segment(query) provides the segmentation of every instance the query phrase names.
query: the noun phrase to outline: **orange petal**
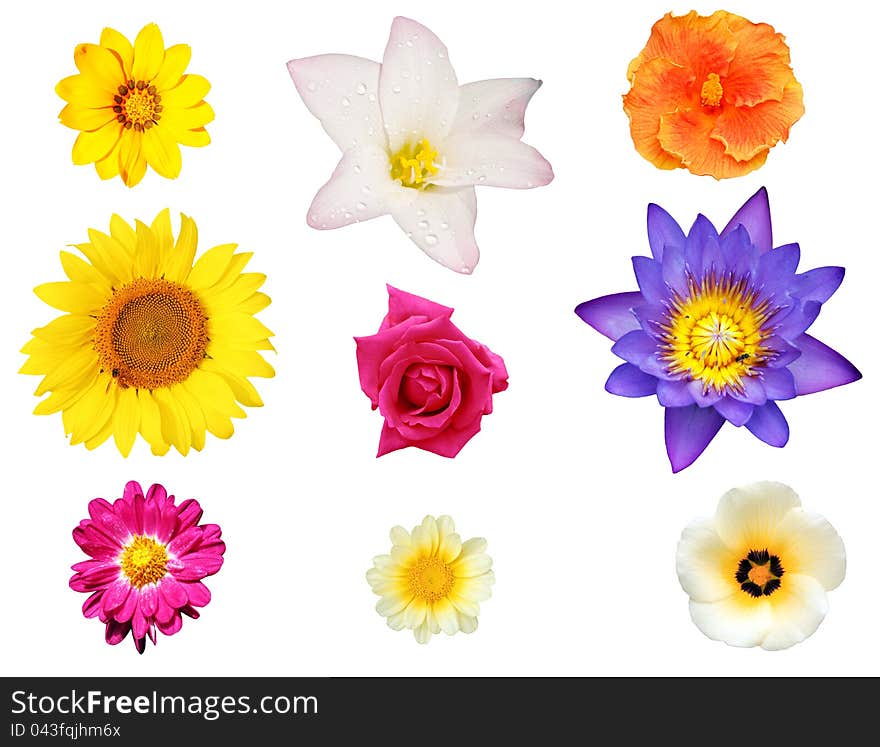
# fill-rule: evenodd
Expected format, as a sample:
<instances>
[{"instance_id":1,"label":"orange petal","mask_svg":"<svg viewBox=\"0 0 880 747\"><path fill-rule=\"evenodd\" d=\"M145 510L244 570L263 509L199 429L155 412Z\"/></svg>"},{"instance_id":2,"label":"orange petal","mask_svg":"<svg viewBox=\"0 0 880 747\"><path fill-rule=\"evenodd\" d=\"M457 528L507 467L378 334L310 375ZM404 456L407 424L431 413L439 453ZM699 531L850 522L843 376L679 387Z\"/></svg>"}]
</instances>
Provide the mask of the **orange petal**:
<instances>
[{"instance_id":1,"label":"orange petal","mask_svg":"<svg viewBox=\"0 0 880 747\"><path fill-rule=\"evenodd\" d=\"M769 146L748 161L739 161L725 153L725 147L719 140L711 138L716 122L715 118L706 114L700 108L675 113L661 118L658 139L664 150L681 158L682 165L694 174L710 175L718 179L729 178L744 175L762 166L769 151Z\"/></svg>"},{"instance_id":2,"label":"orange petal","mask_svg":"<svg viewBox=\"0 0 880 747\"><path fill-rule=\"evenodd\" d=\"M792 71L790 65L790 52L782 34L776 33L772 26L763 23L755 24L738 16L730 15L729 25L737 40L736 52L730 64L728 73L723 82L726 102L739 106L751 106L767 100L781 100L786 86L792 79Z\"/></svg>"},{"instance_id":3,"label":"orange petal","mask_svg":"<svg viewBox=\"0 0 880 747\"><path fill-rule=\"evenodd\" d=\"M684 16L673 16L670 12L654 24L646 47L630 64L627 75L629 80L644 63L658 57L662 57L691 71L700 85L711 71L723 77L727 72L729 62L734 56L737 42L728 27L727 18L731 15L723 11L718 11L707 17L699 16L694 10Z\"/></svg>"},{"instance_id":4,"label":"orange petal","mask_svg":"<svg viewBox=\"0 0 880 747\"><path fill-rule=\"evenodd\" d=\"M662 58L656 58L641 65L633 78L632 89L623 97L624 109L630 119L631 136L638 152L657 167L663 169L672 169L682 166L681 158L665 152L658 140L661 116L676 112L681 104L687 101L687 92L693 82L693 76L689 71Z\"/></svg>"},{"instance_id":5,"label":"orange petal","mask_svg":"<svg viewBox=\"0 0 880 747\"><path fill-rule=\"evenodd\" d=\"M762 151L774 146L779 141L787 141L790 128L804 113L802 86L793 78L791 83L785 90L781 101L769 100L752 107L743 106L739 107L725 106L717 120L711 137L721 142L725 147L725 153L740 161L745 161L755 157Z\"/></svg>"}]
</instances>

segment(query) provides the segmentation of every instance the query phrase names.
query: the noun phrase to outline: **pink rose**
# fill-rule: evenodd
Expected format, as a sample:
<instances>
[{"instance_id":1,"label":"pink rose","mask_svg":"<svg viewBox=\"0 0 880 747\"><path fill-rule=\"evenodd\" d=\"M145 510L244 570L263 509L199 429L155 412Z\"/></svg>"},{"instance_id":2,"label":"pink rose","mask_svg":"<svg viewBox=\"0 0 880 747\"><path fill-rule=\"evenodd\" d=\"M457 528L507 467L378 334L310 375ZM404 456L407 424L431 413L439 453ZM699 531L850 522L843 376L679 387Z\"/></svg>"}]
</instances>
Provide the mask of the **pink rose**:
<instances>
[{"instance_id":1,"label":"pink rose","mask_svg":"<svg viewBox=\"0 0 880 747\"><path fill-rule=\"evenodd\" d=\"M451 459L480 429L482 415L492 413L492 394L506 389L508 376L503 360L485 346L462 333L450 319L453 309L388 286L389 310L376 335L355 338L361 388L385 419L377 456L413 445Z\"/></svg>"}]
</instances>

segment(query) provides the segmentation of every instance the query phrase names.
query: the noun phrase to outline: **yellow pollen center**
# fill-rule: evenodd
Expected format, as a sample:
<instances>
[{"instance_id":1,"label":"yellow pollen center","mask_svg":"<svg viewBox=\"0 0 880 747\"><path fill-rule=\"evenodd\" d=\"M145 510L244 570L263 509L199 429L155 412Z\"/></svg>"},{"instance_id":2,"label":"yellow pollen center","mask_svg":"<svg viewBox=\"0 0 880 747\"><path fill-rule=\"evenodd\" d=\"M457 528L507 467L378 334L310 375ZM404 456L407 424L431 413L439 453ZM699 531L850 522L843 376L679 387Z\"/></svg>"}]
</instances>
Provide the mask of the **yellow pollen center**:
<instances>
[{"instance_id":1,"label":"yellow pollen center","mask_svg":"<svg viewBox=\"0 0 880 747\"><path fill-rule=\"evenodd\" d=\"M118 86L113 98L114 104L112 108L117 120L124 128L139 131L147 130L158 124L163 110L162 100L155 86L142 80L136 81L130 80Z\"/></svg>"},{"instance_id":2,"label":"yellow pollen center","mask_svg":"<svg viewBox=\"0 0 880 747\"><path fill-rule=\"evenodd\" d=\"M712 387L719 393L729 389L742 392L742 378L757 374L774 352L764 344L770 335L767 323L776 311L767 301L759 299L744 280L725 279L720 282L710 276L699 283L690 278L688 297L675 295L666 320L661 326L663 341L662 357L672 375L702 382L705 393Z\"/></svg>"},{"instance_id":3,"label":"yellow pollen center","mask_svg":"<svg viewBox=\"0 0 880 747\"><path fill-rule=\"evenodd\" d=\"M415 145L408 143L391 156L391 180L398 180L403 186L418 189L423 189L428 186L431 178L439 173L439 167L437 162L439 154L431 145L428 139L423 139Z\"/></svg>"},{"instance_id":4,"label":"yellow pollen center","mask_svg":"<svg viewBox=\"0 0 880 747\"><path fill-rule=\"evenodd\" d=\"M455 577L450 566L439 558L433 557L421 557L409 571L408 578L410 590L415 597L428 601L435 601L448 595L455 583Z\"/></svg>"},{"instance_id":5,"label":"yellow pollen center","mask_svg":"<svg viewBox=\"0 0 880 747\"><path fill-rule=\"evenodd\" d=\"M102 371L110 372L119 386L153 390L184 381L204 359L208 341L207 319L199 300L189 288L163 279L151 280L139 278L115 291L97 318L94 341Z\"/></svg>"},{"instance_id":6,"label":"yellow pollen center","mask_svg":"<svg viewBox=\"0 0 880 747\"><path fill-rule=\"evenodd\" d=\"M752 567L748 574L748 579L755 584L762 587L772 579L776 577L771 572L768 564L763 565L756 565Z\"/></svg>"},{"instance_id":7,"label":"yellow pollen center","mask_svg":"<svg viewBox=\"0 0 880 747\"><path fill-rule=\"evenodd\" d=\"M701 103L706 106L717 107L721 105L724 91L720 81L719 75L715 73L709 73L706 80L702 85L701 90Z\"/></svg>"},{"instance_id":8,"label":"yellow pollen center","mask_svg":"<svg viewBox=\"0 0 880 747\"><path fill-rule=\"evenodd\" d=\"M133 587L139 588L152 583L156 583L166 575L166 565L168 557L165 545L157 542L154 539L140 535L133 538L130 544L124 548L121 559L121 565L123 572Z\"/></svg>"}]
</instances>

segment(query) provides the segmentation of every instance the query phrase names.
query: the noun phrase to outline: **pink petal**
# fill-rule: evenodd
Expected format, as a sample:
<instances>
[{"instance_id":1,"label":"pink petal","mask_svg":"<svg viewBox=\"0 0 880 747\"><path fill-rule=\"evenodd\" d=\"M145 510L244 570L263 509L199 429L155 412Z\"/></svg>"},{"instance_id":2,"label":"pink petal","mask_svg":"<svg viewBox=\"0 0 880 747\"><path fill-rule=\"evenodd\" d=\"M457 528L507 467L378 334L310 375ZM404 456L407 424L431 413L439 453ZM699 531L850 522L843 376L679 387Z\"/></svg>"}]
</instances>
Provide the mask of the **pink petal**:
<instances>
[{"instance_id":1,"label":"pink petal","mask_svg":"<svg viewBox=\"0 0 880 747\"><path fill-rule=\"evenodd\" d=\"M474 227L476 219L476 197L473 189L450 190L434 188L425 191L409 190L416 193L411 203L395 206L392 212L395 221L428 256L448 268L460 273L470 274L479 262L479 250L474 237Z\"/></svg>"},{"instance_id":2,"label":"pink petal","mask_svg":"<svg viewBox=\"0 0 880 747\"><path fill-rule=\"evenodd\" d=\"M205 553L198 553L182 557L183 567L173 573L174 578L181 581L194 581L202 579L206 576L215 574L222 566L223 562L223 558L217 555Z\"/></svg>"},{"instance_id":3,"label":"pink petal","mask_svg":"<svg viewBox=\"0 0 880 747\"><path fill-rule=\"evenodd\" d=\"M202 539L202 528L195 526L191 526L180 534L176 535L167 546L169 553L179 557L188 551Z\"/></svg>"},{"instance_id":4,"label":"pink petal","mask_svg":"<svg viewBox=\"0 0 880 747\"><path fill-rule=\"evenodd\" d=\"M112 645L116 645L122 641L127 635L131 628L130 623L119 623L114 621L110 621L106 623L105 634L105 639L108 644Z\"/></svg>"},{"instance_id":5,"label":"pink petal","mask_svg":"<svg viewBox=\"0 0 880 747\"><path fill-rule=\"evenodd\" d=\"M203 513L201 506L195 499L187 499L180 504L178 511L178 519L175 534L179 535L197 524Z\"/></svg>"},{"instance_id":6,"label":"pink petal","mask_svg":"<svg viewBox=\"0 0 880 747\"><path fill-rule=\"evenodd\" d=\"M119 622L125 622L130 621L133 615L138 608L139 592L136 588L132 587L123 604L113 613L113 617Z\"/></svg>"},{"instance_id":7,"label":"pink petal","mask_svg":"<svg viewBox=\"0 0 880 747\"><path fill-rule=\"evenodd\" d=\"M491 133L468 133L449 137L443 145L443 155L446 160L445 165L432 181L440 186L457 187L473 185L494 186L521 189L526 189L547 185L554 177L552 167L537 150L517 139Z\"/></svg>"},{"instance_id":8,"label":"pink petal","mask_svg":"<svg viewBox=\"0 0 880 747\"><path fill-rule=\"evenodd\" d=\"M445 46L429 29L410 19L397 17L393 22L379 77L379 99L391 153L397 152L405 143L426 138L435 146L447 136L454 119L459 99L458 83Z\"/></svg>"},{"instance_id":9,"label":"pink petal","mask_svg":"<svg viewBox=\"0 0 880 747\"><path fill-rule=\"evenodd\" d=\"M111 614L125 602L132 587L127 580L119 580L106 589L102 602L102 608L105 613Z\"/></svg>"},{"instance_id":10,"label":"pink petal","mask_svg":"<svg viewBox=\"0 0 880 747\"><path fill-rule=\"evenodd\" d=\"M131 622L133 634L135 638L143 638L147 635L147 631L149 627L148 623L140 608L138 608L134 613Z\"/></svg>"},{"instance_id":11,"label":"pink petal","mask_svg":"<svg viewBox=\"0 0 880 747\"><path fill-rule=\"evenodd\" d=\"M171 577L167 576L160 582L159 587L160 596L169 606L176 609L184 606L187 602L187 595L185 590L181 584Z\"/></svg>"},{"instance_id":12,"label":"pink petal","mask_svg":"<svg viewBox=\"0 0 880 747\"><path fill-rule=\"evenodd\" d=\"M205 607L211 600L211 595L210 590L202 583L197 581L183 584L188 596L189 604L196 607Z\"/></svg>"},{"instance_id":13,"label":"pink petal","mask_svg":"<svg viewBox=\"0 0 880 747\"><path fill-rule=\"evenodd\" d=\"M200 613L196 609L189 605L184 606L186 607L181 608L181 613L186 615L193 619L199 619Z\"/></svg>"},{"instance_id":14,"label":"pink petal","mask_svg":"<svg viewBox=\"0 0 880 747\"><path fill-rule=\"evenodd\" d=\"M98 616L101 606L101 601L104 591L99 589L90 595L83 604L82 609L83 615L87 618L92 618Z\"/></svg>"},{"instance_id":15,"label":"pink petal","mask_svg":"<svg viewBox=\"0 0 880 747\"><path fill-rule=\"evenodd\" d=\"M342 151L361 145L371 143L384 148L386 143L378 97L380 67L377 62L354 56L335 54L328 54L292 60L287 64L288 70L303 101L311 113L319 120L326 131Z\"/></svg>"},{"instance_id":16,"label":"pink petal","mask_svg":"<svg viewBox=\"0 0 880 747\"><path fill-rule=\"evenodd\" d=\"M389 199L392 193L401 193L405 188L391 179L388 153L383 148L373 144L367 144L345 152L327 183L318 191L307 213L307 224L313 228L321 230L334 229L387 214L389 210Z\"/></svg>"},{"instance_id":17,"label":"pink petal","mask_svg":"<svg viewBox=\"0 0 880 747\"><path fill-rule=\"evenodd\" d=\"M379 332L397 325L414 316L423 316L430 320L442 316L449 316L453 313L454 309L434 302L428 299L398 289L390 285L386 285L389 298L388 307L388 312L380 325Z\"/></svg>"},{"instance_id":18,"label":"pink petal","mask_svg":"<svg viewBox=\"0 0 880 747\"><path fill-rule=\"evenodd\" d=\"M132 500L135 495L143 495L143 491L139 483L135 481L129 481L125 486L123 494L123 498L127 500Z\"/></svg>"},{"instance_id":19,"label":"pink petal","mask_svg":"<svg viewBox=\"0 0 880 747\"><path fill-rule=\"evenodd\" d=\"M541 85L541 81L529 78L503 78L470 83L460 87L459 105L450 135L454 136L460 133L473 132L485 132L520 139L524 132L524 118L527 106L531 98Z\"/></svg>"},{"instance_id":20,"label":"pink petal","mask_svg":"<svg viewBox=\"0 0 880 747\"><path fill-rule=\"evenodd\" d=\"M144 618L151 618L156 612L158 604L158 591L156 585L150 584L140 589L139 602L139 609Z\"/></svg>"},{"instance_id":21,"label":"pink petal","mask_svg":"<svg viewBox=\"0 0 880 747\"><path fill-rule=\"evenodd\" d=\"M105 499L97 498L89 503L88 510L96 528L121 546L127 541L131 534L129 528L114 511L113 507Z\"/></svg>"},{"instance_id":22,"label":"pink petal","mask_svg":"<svg viewBox=\"0 0 880 747\"><path fill-rule=\"evenodd\" d=\"M161 593L157 593L156 597L157 603L156 611L153 618L157 621L167 622L172 618L176 611L175 607L169 605Z\"/></svg>"},{"instance_id":23,"label":"pink petal","mask_svg":"<svg viewBox=\"0 0 880 747\"><path fill-rule=\"evenodd\" d=\"M160 632L169 636L178 632L182 626L182 619L179 612L175 612L171 619L165 622L161 621L157 621L157 626Z\"/></svg>"}]
</instances>

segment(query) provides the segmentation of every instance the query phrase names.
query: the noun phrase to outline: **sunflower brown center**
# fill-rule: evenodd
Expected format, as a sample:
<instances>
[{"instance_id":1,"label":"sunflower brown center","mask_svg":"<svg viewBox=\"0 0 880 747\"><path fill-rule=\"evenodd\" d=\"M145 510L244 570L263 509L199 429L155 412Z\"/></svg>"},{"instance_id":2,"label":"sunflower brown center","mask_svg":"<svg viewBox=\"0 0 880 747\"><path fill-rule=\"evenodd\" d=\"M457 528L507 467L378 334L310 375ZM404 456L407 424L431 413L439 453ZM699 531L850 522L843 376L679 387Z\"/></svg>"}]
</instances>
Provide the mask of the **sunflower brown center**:
<instances>
[{"instance_id":1,"label":"sunflower brown center","mask_svg":"<svg viewBox=\"0 0 880 747\"><path fill-rule=\"evenodd\" d=\"M453 572L449 565L439 558L433 557L421 557L413 566L409 572L408 577L411 592L418 598L428 601L435 601L446 596L451 590L455 581Z\"/></svg>"},{"instance_id":2,"label":"sunflower brown center","mask_svg":"<svg viewBox=\"0 0 880 747\"><path fill-rule=\"evenodd\" d=\"M117 94L113 96L114 102L113 110L117 119L125 128L140 131L151 128L160 122L162 109L161 97L158 93L156 87L142 80L136 82L132 79L117 87Z\"/></svg>"},{"instance_id":3,"label":"sunflower brown center","mask_svg":"<svg viewBox=\"0 0 880 747\"><path fill-rule=\"evenodd\" d=\"M130 543L124 548L120 562L123 572L133 587L139 588L152 583L156 583L166 575L166 565L168 557L165 545L143 535L134 537Z\"/></svg>"},{"instance_id":4,"label":"sunflower brown center","mask_svg":"<svg viewBox=\"0 0 880 747\"><path fill-rule=\"evenodd\" d=\"M770 595L781 587L781 579L785 572L778 556L770 554L768 550L750 550L746 557L739 561L735 577L742 591L755 598Z\"/></svg>"},{"instance_id":5,"label":"sunflower brown center","mask_svg":"<svg viewBox=\"0 0 880 747\"><path fill-rule=\"evenodd\" d=\"M721 105L724 91L720 81L719 75L715 73L709 73L706 80L702 85L701 90L701 102L704 106L717 107Z\"/></svg>"},{"instance_id":6,"label":"sunflower brown center","mask_svg":"<svg viewBox=\"0 0 880 747\"><path fill-rule=\"evenodd\" d=\"M98 316L94 340L102 371L109 371L121 388L133 387L153 390L185 381L204 358L208 341L207 320L200 301L190 289L169 280L139 278L115 291Z\"/></svg>"}]
</instances>

